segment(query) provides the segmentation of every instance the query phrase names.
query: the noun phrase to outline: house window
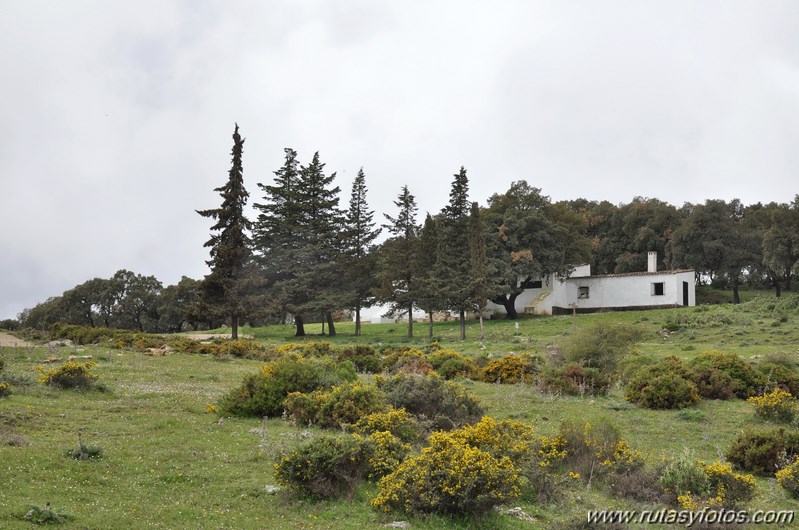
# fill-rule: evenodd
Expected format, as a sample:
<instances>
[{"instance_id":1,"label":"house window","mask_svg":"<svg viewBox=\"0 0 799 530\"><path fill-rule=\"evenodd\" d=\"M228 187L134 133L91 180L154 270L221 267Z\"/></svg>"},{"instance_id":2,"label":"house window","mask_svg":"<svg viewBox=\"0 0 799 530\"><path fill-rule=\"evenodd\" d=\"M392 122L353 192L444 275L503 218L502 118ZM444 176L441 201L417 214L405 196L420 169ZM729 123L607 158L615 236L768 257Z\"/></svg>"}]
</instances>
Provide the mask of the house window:
<instances>
[{"instance_id":1,"label":"house window","mask_svg":"<svg viewBox=\"0 0 799 530\"><path fill-rule=\"evenodd\" d=\"M531 288L535 289L539 289L542 288L542 284L543 285L541 280L537 280L539 281L535 281L531 282Z\"/></svg>"},{"instance_id":2,"label":"house window","mask_svg":"<svg viewBox=\"0 0 799 530\"><path fill-rule=\"evenodd\" d=\"M664 283L662 282L655 282L657 283L652 283L652 290L651 294L654 296L660 296L664 295Z\"/></svg>"},{"instance_id":3,"label":"house window","mask_svg":"<svg viewBox=\"0 0 799 530\"><path fill-rule=\"evenodd\" d=\"M589 297L589 287L585 286L583 287L578 287L578 299L588 299Z\"/></svg>"}]
</instances>

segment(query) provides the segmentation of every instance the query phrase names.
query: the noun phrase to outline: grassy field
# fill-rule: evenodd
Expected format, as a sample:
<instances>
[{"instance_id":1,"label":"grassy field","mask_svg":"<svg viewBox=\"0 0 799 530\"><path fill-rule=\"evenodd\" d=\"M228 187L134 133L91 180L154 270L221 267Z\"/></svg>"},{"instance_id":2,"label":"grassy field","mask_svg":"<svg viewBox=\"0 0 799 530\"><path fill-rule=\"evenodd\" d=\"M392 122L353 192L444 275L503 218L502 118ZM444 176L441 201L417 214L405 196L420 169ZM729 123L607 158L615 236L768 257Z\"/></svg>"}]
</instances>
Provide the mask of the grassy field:
<instances>
[{"instance_id":1,"label":"grassy field","mask_svg":"<svg viewBox=\"0 0 799 530\"><path fill-rule=\"evenodd\" d=\"M29 528L34 525L22 518L31 507L49 505L71 516L64 528L376 528L393 521L410 521L412 528L551 528L557 521L582 517L589 508L643 508L579 483L556 501L546 503L514 502L537 521L532 524L496 514L480 520L431 517L423 519L379 512L368 505L376 489L364 484L350 500L314 502L283 493L269 494L266 487L274 484L273 465L277 455L322 432L314 428L301 428L281 419L220 418L208 408L246 375L259 370L259 361L179 354L151 357L139 352L94 346L2 348L14 394L0 401L0 528ZM764 295L741 307L719 306L525 319L519 322L487 321L484 340L478 340L478 323L469 322L467 342L457 342L457 322L436 323L433 336L442 344L473 356L526 352L544 355L576 330L596 322L637 324L646 330L646 339L638 347L638 355L655 357L672 354L687 358L713 348L758 362L763 356L778 353L799 357L799 311ZM627 404L618 385L603 397L563 397L543 393L530 385L502 385L462 381L468 390L479 396L488 415L531 421L542 435L554 433L563 419L588 420L609 419L635 447L646 452L652 463L691 448L700 459L715 460L745 427L763 425L744 401L704 401L688 411L650 411ZM92 355L104 391L64 391L38 385L34 368L53 354ZM365 324L363 337L353 337L353 324L338 323L338 337L323 337L338 346L355 343L380 345L427 344L425 324L418 325L415 339L407 339L405 324ZM799 509L799 503L786 497L772 479L760 479L753 509ZM295 341L290 325L242 330L263 342L278 344ZM100 445L104 454L100 460L78 461L67 455L77 446L79 433L86 444ZM305 328L313 334L316 325Z\"/></svg>"}]
</instances>

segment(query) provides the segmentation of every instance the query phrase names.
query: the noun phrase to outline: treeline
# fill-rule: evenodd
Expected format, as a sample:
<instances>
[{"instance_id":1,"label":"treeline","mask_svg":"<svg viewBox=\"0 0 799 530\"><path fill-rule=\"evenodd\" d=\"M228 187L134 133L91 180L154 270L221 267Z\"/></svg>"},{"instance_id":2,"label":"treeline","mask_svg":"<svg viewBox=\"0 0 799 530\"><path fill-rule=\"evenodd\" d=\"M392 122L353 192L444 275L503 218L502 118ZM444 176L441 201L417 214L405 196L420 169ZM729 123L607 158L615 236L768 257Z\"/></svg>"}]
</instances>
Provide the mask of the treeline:
<instances>
[{"instance_id":1,"label":"treeline","mask_svg":"<svg viewBox=\"0 0 799 530\"><path fill-rule=\"evenodd\" d=\"M469 200L467 171L462 167L454 174L448 203L438 212L420 218L415 198L407 186L401 188L392 211L379 224L368 204L365 172L361 169L352 185L348 207L340 207L340 189L334 185L336 173L327 174L318 152L304 166L293 149L285 149L285 160L269 184L257 183L260 197L254 202L255 220L245 214L249 195L243 183L243 140L235 126L231 170L224 185L216 189L222 199L220 207L197 212L213 220L208 247L210 273L201 282L185 278L177 285L161 289L156 279L147 277L152 288L145 304L133 302L136 289L119 289L110 306L104 298L80 297L90 283L112 280L93 280L19 315L22 325L41 328L54 321L168 331L201 325L230 324L235 338L239 322L293 321L298 336L304 336L306 322L322 322L322 333L335 334L335 315L342 310L355 314L356 334L360 334L360 310L378 302L387 305L393 316L407 315L409 336L413 335L413 308L427 312L431 324L434 311L453 311L460 316L462 337L465 333L465 313L475 311L480 315L489 300L504 306L510 318L516 318L515 298L551 273L569 275L575 264L590 263L594 274L646 271L647 251L658 251L658 269L694 268L697 280L732 289L737 303L739 285L747 284L773 288L778 297L782 289L789 289L799 261L799 194L789 203L743 205L740 201L707 200L704 204L686 204L679 208L656 199L636 198L630 203L617 205L583 199L555 202L524 181L513 182L507 191L492 195L483 207ZM51 314L41 306L58 307ZM381 231L388 237L377 244Z\"/></svg>"}]
</instances>

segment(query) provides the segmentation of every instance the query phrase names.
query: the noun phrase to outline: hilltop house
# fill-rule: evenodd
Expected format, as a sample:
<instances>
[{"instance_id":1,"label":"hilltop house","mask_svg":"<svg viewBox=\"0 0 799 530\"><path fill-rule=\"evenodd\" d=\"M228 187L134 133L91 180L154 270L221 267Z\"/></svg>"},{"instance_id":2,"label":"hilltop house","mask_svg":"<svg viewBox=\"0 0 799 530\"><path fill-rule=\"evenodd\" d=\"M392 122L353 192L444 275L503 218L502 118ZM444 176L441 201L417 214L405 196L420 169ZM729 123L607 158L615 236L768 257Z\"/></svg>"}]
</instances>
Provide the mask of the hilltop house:
<instances>
[{"instance_id":1,"label":"hilltop house","mask_svg":"<svg viewBox=\"0 0 799 530\"><path fill-rule=\"evenodd\" d=\"M591 276L590 265L577 266L571 276L565 279L551 275L540 282L540 287L525 290L516 299L516 308L519 313L542 315L564 314L574 312L590 312L608 309L618 310L660 308L695 305L695 277L693 269L657 271L657 252L648 252L648 267L646 272L599 275ZM504 306L489 303L488 310L498 315L506 314Z\"/></svg>"}]
</instances>

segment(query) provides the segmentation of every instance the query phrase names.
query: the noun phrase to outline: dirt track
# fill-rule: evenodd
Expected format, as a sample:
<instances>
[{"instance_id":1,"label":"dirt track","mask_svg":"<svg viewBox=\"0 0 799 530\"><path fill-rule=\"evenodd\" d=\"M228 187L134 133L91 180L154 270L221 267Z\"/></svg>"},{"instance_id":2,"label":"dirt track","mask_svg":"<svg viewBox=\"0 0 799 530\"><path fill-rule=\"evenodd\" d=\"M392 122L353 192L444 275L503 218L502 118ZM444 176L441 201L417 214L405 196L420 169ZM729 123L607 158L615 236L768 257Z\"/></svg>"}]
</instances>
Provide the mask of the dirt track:
<instances>
[{"instance_id":1,"label":"dirt track","mask_svg":"<svg viewBox=\"0 0 799 530\"><path fill-rule=\"evenodd\" d=\"M31 347L34 345L21 339L15 337L6 333L0 332L0 347L15 347L13 346L22 347Z\"/></svg>"}]
</instances>

